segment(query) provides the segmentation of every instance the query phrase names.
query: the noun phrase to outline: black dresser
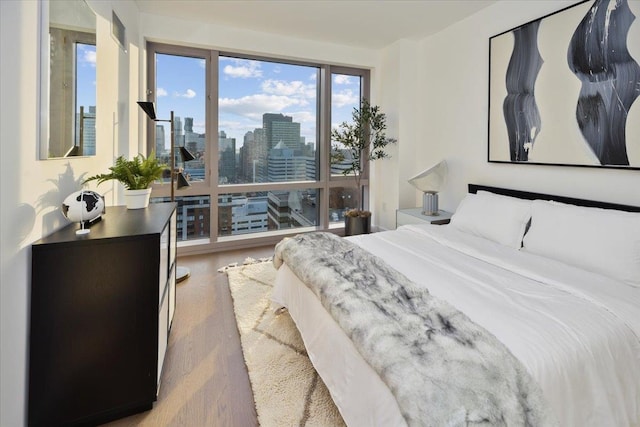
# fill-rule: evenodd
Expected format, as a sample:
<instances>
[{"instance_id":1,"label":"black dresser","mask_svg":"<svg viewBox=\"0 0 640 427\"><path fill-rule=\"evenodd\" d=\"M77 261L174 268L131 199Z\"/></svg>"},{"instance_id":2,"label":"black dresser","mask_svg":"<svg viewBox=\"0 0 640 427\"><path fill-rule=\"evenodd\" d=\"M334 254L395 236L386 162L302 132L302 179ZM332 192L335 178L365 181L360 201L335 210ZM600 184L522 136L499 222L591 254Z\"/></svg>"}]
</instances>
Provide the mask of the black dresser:
<instances>
[{"instance_id":1,"label":"black dresser","mask_svg":"<svg viewBox=\"0 0 640 427\"><path fill-rule=\"evenodd\" d=\"M143 209L129 210L122 206L108 207L102 220L92 225L89 235L80 236L75 234L79 224L72 224L32 244L32 262L29 352L28 424L32 426L95 425L151 408L156 399L175 306L176 203L157 203Z\"/></svg>"}]
</instances>

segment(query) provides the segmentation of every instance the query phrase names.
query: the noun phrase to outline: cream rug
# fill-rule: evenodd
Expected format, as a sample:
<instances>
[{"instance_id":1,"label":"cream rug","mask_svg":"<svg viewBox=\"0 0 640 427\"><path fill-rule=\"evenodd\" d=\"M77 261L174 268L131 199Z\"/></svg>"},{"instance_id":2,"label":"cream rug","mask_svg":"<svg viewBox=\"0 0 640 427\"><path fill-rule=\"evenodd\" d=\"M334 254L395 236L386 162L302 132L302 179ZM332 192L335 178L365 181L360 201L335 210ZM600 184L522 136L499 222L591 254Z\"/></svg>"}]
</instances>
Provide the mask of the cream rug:
<instances>
[{"instance_id":1,"label":"cream rug","mask_svg":"<svg viewBox=\"0 0 640 427\"><path fill-rule=\"evenodd\" d=\"M308 357L301 337L294 323L286 310L275 312L277 308L271 304L270 297L276 271L271 261L263 260L256 262L247 260L245 265L233 266L220 269L228 275L230 288L245 361L247 366L259 422L262 427L281 426L341 426L345 425L324 384L313 367Z\"/></svg>"}]
</instances>

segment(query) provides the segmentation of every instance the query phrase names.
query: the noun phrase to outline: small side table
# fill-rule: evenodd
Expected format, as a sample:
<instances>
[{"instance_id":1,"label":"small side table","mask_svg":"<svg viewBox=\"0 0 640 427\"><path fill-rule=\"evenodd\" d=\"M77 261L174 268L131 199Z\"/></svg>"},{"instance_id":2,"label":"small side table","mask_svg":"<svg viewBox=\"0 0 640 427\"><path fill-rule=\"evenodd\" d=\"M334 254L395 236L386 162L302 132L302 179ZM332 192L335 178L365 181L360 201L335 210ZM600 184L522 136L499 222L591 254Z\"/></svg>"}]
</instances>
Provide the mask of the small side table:
<instances>
[{"instance_id":1,"label":"small side table","mask_svg":"<svg viewBox=\"0 0 640 427\"><path fill-rule=\"evenodd\" d=\"M452 215L452 213L443 210L439 210L439 215L435 216L422 215L422 208L410 208L408 209L400 209L396 210L396 228L402 225L415 224L428 223L440 225L449 223Z\"/></svg>"}]
</instances>

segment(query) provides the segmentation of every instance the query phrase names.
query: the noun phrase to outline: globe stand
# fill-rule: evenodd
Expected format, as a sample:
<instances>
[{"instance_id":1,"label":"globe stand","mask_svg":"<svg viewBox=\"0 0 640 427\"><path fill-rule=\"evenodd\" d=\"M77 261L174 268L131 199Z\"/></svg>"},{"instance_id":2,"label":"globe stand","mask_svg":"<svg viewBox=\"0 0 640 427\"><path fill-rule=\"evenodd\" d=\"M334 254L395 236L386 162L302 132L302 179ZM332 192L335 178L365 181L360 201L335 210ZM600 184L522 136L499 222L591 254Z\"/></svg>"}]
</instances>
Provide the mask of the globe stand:
<instances>
[{"instance_id":1,"label":"globe stand","mask_svg":"<svg viewBox=\"0 0 640 427\"><path fill-rule=\"evenodd\" d=\"M76 236L83 236L89 234L91 225L101 220L102 216L105 212L104 203L104 197L95 192L88 190L81 190L71 194L65 198L62 204L62 213L65 218L74 223L79 223L80 228L75 231ZM88 203L90 198L92 203ZM89 206L91 210L88 212Z\"/></svg>"},{"instance_id":2,"label":"globe stand","mask_svg":"<svg viewBox=\"0 0 640 427\"><path fill-rule=\"evenodd\" d=\"M82 210L81 208L80 218L80 222L81 228L78 230L76 230L76 235L85 235L90 233L90 229L86 228L85 227L85 223L83 219L83 213L85 209L84 210L84 206ZM80 191L80 200L81 206L84 202L84 191Z\"/></svg>"},{"instance_id":3,"label":"globe stand","mask_svg":"<svg viewBox=\"0 0 640 427\"><path fill-rule=\"evenodd\" d=\"M85 229L84 227L84 223L82 223L82 228L78 230L76 230L75 234L78 235L85 235L90 233L90 229Z\"/></svg>"},{"instance_id":4,"label":"globe stand","mask_svg":"<svg viewBox=\"0 0 640 427\"><path fill-rule=\"evenodd\" d=\"M176 271L176 283L179 283L187 279L190 275L190 271L187 267L177 266Z\"/></svg>"}]
</instances>

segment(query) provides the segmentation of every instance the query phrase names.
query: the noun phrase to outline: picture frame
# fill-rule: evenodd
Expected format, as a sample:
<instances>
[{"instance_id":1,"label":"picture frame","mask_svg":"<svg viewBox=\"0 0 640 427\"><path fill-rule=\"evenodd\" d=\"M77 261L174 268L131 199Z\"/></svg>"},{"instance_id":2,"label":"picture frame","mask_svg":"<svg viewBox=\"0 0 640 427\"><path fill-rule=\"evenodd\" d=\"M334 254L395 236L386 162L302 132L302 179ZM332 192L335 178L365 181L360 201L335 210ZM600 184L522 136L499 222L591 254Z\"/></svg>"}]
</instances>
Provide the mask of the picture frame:
<instances>
[{"instance_id":1,"label":"picture frame","mask_svg":"<svg viewBox=\"0 0 640 427\"><path fill-rule=\"evenodd\" d=\"M569 166L640 170L640 19L640 2L625 0L585 0L491 37L489 41L489 107L487 160L492 163Z\"/></svg>"}]
</instances>

